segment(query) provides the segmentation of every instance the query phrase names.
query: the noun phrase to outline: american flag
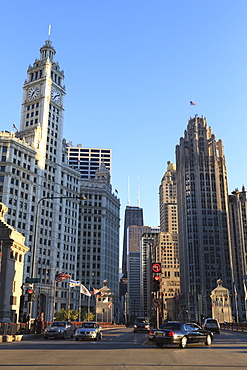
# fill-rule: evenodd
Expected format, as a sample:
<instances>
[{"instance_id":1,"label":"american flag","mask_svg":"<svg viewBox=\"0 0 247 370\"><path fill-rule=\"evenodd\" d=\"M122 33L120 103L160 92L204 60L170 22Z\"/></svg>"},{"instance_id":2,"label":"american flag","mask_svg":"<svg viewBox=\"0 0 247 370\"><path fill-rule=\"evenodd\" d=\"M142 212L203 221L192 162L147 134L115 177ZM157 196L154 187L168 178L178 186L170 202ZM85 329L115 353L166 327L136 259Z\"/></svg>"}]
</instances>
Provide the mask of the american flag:
<instances>
[{"instance_id":1,"label":"american flag","mask_svg":"<svg viewBox=\"0 0 247 370\"><path fill-rule=\"evenodd\" d=\"M190 105L196 105L196 103L192 101L190 101Z\"/></svg>"},{"instance_id":2,"label":"american flag","mask_svg":"<svg viewBox=\"0 0 247 370\"><path fill-rule=\"evenodd\" d=\"M69 274L64 273L60 273L56 275L55 278L55 282L57 283L67 279L71 277Z\"/></svg>"}]
</instances>

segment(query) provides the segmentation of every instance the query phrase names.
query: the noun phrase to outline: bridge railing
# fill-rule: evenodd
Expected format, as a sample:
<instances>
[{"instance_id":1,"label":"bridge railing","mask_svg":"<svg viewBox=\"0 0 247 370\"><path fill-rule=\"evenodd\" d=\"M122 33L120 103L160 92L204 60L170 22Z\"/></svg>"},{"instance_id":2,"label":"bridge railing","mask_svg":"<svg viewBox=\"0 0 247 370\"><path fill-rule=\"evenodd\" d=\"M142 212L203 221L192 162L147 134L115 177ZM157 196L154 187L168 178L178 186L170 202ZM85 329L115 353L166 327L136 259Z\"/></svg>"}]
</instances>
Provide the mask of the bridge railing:
<instances>
[{"instance_id":1,"label":"bridge railing","mask_svg":"<svg viewBox=\"0 0 247 370\"><path fill-rule=\"evenodd\" d=\"M221 329L236 331L238 331L247 332L247 323L224 323L220 325L221 327Z\"/></svg>"}]
</instances>

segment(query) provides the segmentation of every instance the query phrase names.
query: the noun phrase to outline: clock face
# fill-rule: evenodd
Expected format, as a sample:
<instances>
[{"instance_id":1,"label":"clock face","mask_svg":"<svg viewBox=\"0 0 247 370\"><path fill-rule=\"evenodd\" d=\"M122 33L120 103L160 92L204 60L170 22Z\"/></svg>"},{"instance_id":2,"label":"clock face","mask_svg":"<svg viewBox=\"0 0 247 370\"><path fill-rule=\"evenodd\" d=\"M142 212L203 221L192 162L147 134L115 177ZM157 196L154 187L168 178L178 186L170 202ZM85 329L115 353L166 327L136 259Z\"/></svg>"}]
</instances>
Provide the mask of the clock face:
<instances>
[{"instance_id":1,"label":"clock face","mask_svg":"<svg viewBox=\"0 0 247 370\"><path fill-rule=\"evenodd\" d=\"M54 102L59 103L61 102L61 96L59 91L55 89L52 89L51 96L51 98Z\"/></svg>"},{"instance_id":2,"label":"clock face","mask_svg":"<svg viewBox=\"0 0 247 370\"><path fill-rule=\"evenodd\" d=\"M28 98L29 100L33 100L33 99L37 98L37 97L39 93L39 87L37 86L33 87L31 87L28 92Z\"/></svg>"}]
</instances>

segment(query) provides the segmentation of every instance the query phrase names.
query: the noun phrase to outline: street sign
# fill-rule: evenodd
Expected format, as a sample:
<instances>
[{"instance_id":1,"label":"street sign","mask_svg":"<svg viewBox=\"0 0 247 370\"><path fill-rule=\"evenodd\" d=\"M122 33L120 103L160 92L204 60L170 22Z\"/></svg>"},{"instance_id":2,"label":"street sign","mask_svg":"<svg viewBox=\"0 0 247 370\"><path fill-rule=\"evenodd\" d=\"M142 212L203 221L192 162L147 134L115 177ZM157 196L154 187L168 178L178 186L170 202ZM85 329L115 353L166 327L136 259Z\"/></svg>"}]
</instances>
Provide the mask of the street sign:
<instances>
[{"instance_id":1,"label":"street sign","mask_svg":"<svg viewBox=\"0 0 247 370\"><path fill-rule=\"evenodd\" d=\"M37 278L30 278L26 277L25 282L25 283L30 284L35 283L39 283L39 279Z\"/></svg>"},{"instance_id":2,"label":"street sign","mask_svg":"<svg viewBox=\"0 0 247 370\"><path fill-rule=\"evenodd\" d=\"M152 266L152 270L154 273L158 273L161 272L161 264L159 263L153 263Z\"/></svg>"},{"instance_id":3,"label":"street sign","mask_svg":"<svg viewBox=\"0 0 247 370\"><path fill-rule=\"evenodd\" d=\"M153 302L153 307L158 308L160 308L161 304L161 301L158 299L154 299Z\"/></svg>"}]
</instances>

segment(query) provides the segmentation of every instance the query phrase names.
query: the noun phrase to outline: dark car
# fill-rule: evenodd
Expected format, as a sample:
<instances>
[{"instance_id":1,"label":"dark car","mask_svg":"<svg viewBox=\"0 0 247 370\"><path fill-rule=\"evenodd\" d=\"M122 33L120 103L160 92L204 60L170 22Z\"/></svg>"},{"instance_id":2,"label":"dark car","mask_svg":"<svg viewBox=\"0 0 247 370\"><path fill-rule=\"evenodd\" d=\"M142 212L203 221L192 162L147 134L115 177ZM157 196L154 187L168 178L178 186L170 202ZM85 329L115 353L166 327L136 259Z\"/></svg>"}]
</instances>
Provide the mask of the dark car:
<instances>
[{"instance_id":1,"label":"dark car","mask_svg":"<svg viewBox=\"0 0 247 370\"><path fill-rule=\"evenodd\" d=\"M154 334L154 341L157 347L161 348L166 345L178 344L180 348L186 348L188 344L193 343L198 343L202 342L209 346L213 340L213 333L207 330L205 330L195 323L168 322L161 325L160 329L156 330Z\"/></svg>"},{"instance_id":2,"label":"dark car","mask_svg":"<svg viewBox=\"0 0 247 370\"><path fill-rule=\"evenodd\" d=\"M134 333L139 332L143 332L141 331L148 332L149 332L150 328L150 323L148 319L149 318L141 317L137 317L134 324Z\"/></svg>"},{"instance_id":3,"label":"dark car","mask_svg":"<svg viewBox=\"0 0 247 370\"><path fill-rule=\"evenodd\" d=\"M158 329L152 328L150 328L148 335L148 340L152 342L154 341L155 333Z\"/></svg>"},{"instance_id":4,"label":"dark car","mask_svg":"<svg viewBox=\"0 0 247 370\"><path fill-rule=\"evenodd\" d=\"M207 330L208 330L215 333L220 334L220 326L217 319L211 318L207 318L204 323L203 326L204 329Z\"/></svg>"},{"instance_id":5,"label":"dark car","mask_svg":"<svg viewBox=\"0 0 247 370\"><path fill-rule=\"evenodd\" d=\"M47 339L52 337L55 338L60 338L64 339L68 337L72 337L74 336L75 328L70 321L58 321L50 324L44 331L43 336L44 334L44 339Z\"/></svg>"}]
</instances>

